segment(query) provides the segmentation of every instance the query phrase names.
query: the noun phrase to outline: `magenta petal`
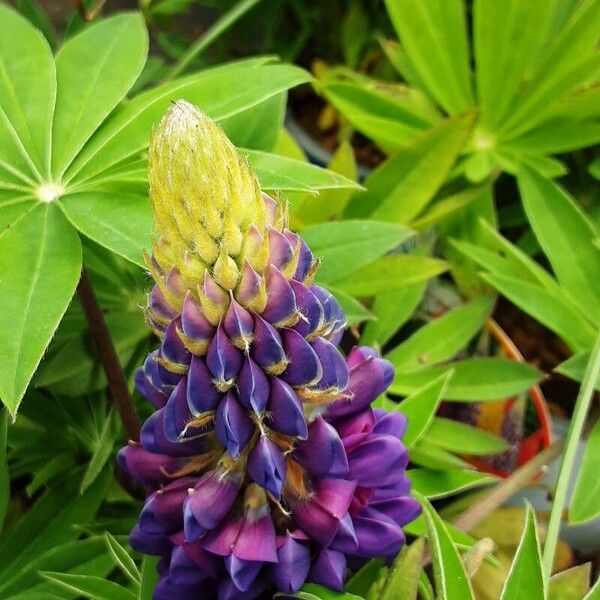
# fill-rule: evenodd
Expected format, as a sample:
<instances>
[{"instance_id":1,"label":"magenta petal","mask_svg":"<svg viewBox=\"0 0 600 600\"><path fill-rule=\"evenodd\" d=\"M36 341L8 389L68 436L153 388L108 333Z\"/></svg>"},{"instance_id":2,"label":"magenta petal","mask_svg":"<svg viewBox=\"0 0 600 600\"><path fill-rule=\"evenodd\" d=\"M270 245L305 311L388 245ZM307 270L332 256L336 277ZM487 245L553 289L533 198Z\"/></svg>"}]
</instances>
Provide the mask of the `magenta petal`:
<instances>
[{"instance_id":1,"label":"magenta petal","mask_svg":"<svg viewBox=\"0 0 600 600\"><path fill-rule=\"evenodd\" d=\"M136 443L131 443L118 451L117 458L119 464L124 471L143 484L152 487L156 487L171 480L167 474L175 472L181 468L182 462L181 458L149 452Z\"/></svg>"},{"instance_id":2,"label":"magenta petal","mask_svg":"<svg viewBox=\"0 0 600 600\"><path fill-rule=\"evenodd\" d=\"M286 278L274 265L270 264L265 271L265 276L267 287L267 303L262 315L267 321L275 325L284 322L294 315L296 311L296 304L294 292L289 282Z\"/></svg>"},{"instance_id":3,"label":"magenta petal","mask_svg":"<svg viewBox=\"0 0 600 600\"><path fill-rule=\"evenodd\" d=\"M302 282L306 277L310 271L314 261L314 258L312 253L305 241L300 238L297 234L286 229L283 233L295 250L299 240L300 246L298 265L293 277L296 280Z\"/></svg>"},{"instance_id":4,"label":"magenta petal","mask_svg":"<svg viewBox=\"0 0 600 600\"><path fill-rule=\"evenodd\" d=\"M276 539L275 530L269 507L265 504L261 508L248 510L243 520L241 529L233 546L233 554L242 559L254 561L277 562Z\"/></svg>"},{"instance_id":5,"label":"magenta petal","mask_svg":"<svg viewBox=\"0 0 600 600\"><path fill-rule=\"evenodd\" d=\"M194 356L191 363L188 373L187 396L188 407L193 416L195 417L205 412L213 410L217 407L223 395L222 393L218 391L212 382L212 374L202 358Z\"/></svg>"},{"instance_id":6,"label":"magenta petal","mask_svg":"<svg viewBox=\"0 0 600 600\"><path fill-rule=\"evenodd\" d=\"M177 331L180 325L180 320L176 317L169 325L166 330L161 346L160 354L163 357L174 363L182 365L189 365L191 358L190 352L185 348Z\"/></svg>"},{"instance_id":7,"label":"magenta petal","mask_svg":"<svg viewBox=\"0 0 600 600\"><path fill-rule=\"evenodd\" d=\"M247 590L243 591L240 590L231 579L227 578L219 580L218 595L218 600L253 600L259 597L263 592L265 588L265 582L260 578L256 578L252 584ZM177 596L169 600L180 600ZM198 596L195 596L195 600L198 600ZM206 596L210 598L214 596Z\"/></svg>"},{"instance_id":8,"label":"magenta petal","mask_svg":"<svg viewBox=\"0 0 600 600\"><path fill-rule=\"evenodd\" d=\"M280 335L272 325L257 315L255 315L254 341L251 347L251 354L256 363L263 369L268 369L285 362L286 358Z\"/></svg>"},{"instance_id":9,"label":"magenta petal","mask_svg":"<svg viewBox=\"0 0 600 600\"><path fill-rule=\"evenodd\" d=\"M281 269L292 260L294 253L294 249L284 234L280 232L271 226L267 226L269 249L269 261L279 269Z\"/></svg>"},{"instance_id":10,"label":"magenta petal","mask_svg":"<svg viewBox=\"0 0 600 600\"><path fill-rule=\"evenodd\" d=\"M327 414L329 418L339 418L355 414L363 410L385 391L392 381L394 374L394 369L389 361L378 358L369 358L351 370L346 392L353 396L348 400L340 400L333 403L329 406Z\"/></svg>"},{"instance_id":11,"label":"magenta petal","mask_svg":"<svg viewBox=\"0 0 600 600\"><path fill-rule=\"evenodd\" d=\"M326 547L333 539L338 529L340 521L346 514L355 490L355 482L339 479L324 479L317 482L317 489L308 500L291 500L293 517L298 526L309 535Z\"/></svg>"},{"instance_id":12,"label":"magenta petal","mask_svg":"<svg viewBox=\"0 0 600 600\"><path fill-rule=\"evenodd\" d=\"M254 327L254 322L250 313L245 309L233 298L223 320L223 327L225 332L233 344L239 348L248 348L251 341Z\"/></svg>"},{"instance_id":13,"label":"magenta petal","mask_svg":"<svg viewBox=\"0 0 600 600\"><path fill-rule=\"evenodd\" d=\"M271 428L282 433L299 437L305 439L308 434L306 422L301 402L293 389L286 383L277 377L271 378L271 388L268 409L269 413L268 424Z\"/></svg>"},{"instance_id":14,"label":"magenta petal","mask_svg":"<svg viewBox=\"0 0 600 600\"><path fill-rule=\"evenodd\" d=\"M143 369L141 368L135 372L135 382L136 388L140 394L153 404L155 408L161 408L165 405L168 398L161 390L155 387Z\"/></svg>"},{"instance_id":15,"label":"magenta petal","mask_svg":"<svg viewBox=\"0 0 600 600\"><path fill-rule=\"evenodd\" d=\"M349 476L356 481L359 487L383 487L392 485L403 478L408 461L408 454L404 445L395 437L381 435L373 436L359 444L353 451L348 454Z\"/></svg>"},{"instance_id":16,"label":"magenta petal","mask_svg":"<svg viewBox=\"0 0 600 600\"><path fill-rule=\"evenodd\" d=\"M359 545L351 516L347 513L341 520L336 534L329 547L333 550L337 550L346 554L353 554Z\"/></svg>"},{"instance_id":17,"label":"magenta petal","mask_svg":"<svg viewBox=\"0 0 600 600\"><path fill-rule=\"evenodd\" d=\"M405 542L405 536L400 527L390 518L379 512L369 508L364 508L360 515L353 517L353 522L358 542L358 547L355 554L366 557L385 556L395 556Z\"/></svg>"},{"instance_id":18,"label":"magenta petal","mask_svg":"<svg viewBox=\"0 0 600 600\"><path fill-rule=\"evenodd\" d=\"M330 342L323 338L317 338L312 342L312 346L317 355L322 366L323 375L317 385L318 388L322 389L334 387L340 390L344 390L348 384L349 378L348 368L344 359L338 349Z\"/></svg>"},{"instance_id":19,"label":"magenta petal","mask_svg":"<svg viewBox=\"0 0 600 600\"><path fill-rule=\"evenodd\" d=\"M333 294L317 285L311 286L311 290L321 303L324 311L324 320L329 326L330 335L332 333L341 332L345 326L345 316L338 302ZM336 346L337 341L331 340Z\"/></svg>"},{"instance_id":20,"label":"magenta petal","mask_svg":"<svg viewBox=\"0 0 600 600\"><path fill-rule=\"evenodd\" d=\"M301 386L312 385L321 379L323 372L321 365L316 353L311 346L302 335L291 329L284 329L281 334L283 342L284 351L289 361L289 363L281 378L292 386Z\"/></svg>"},{"instance_id":21,"label":"magenta petal","mask_svg":"<svg viewBox=\"0 0 600 600\"><path fill-rule=\"evenodd\" d=\"M243 521L241 518L237 518L229 517L218 525L215 529L209 530L205 536L198 541L201 548L220 556L227 556L231 553L242 527Z\"/></svg>"},{"instance_id":22,"label":"magenta petal","mask_svg":"<svg viewBox=\"0 0 600 600\"><path fill-rule=\"evenodd\" d=\"M305 581L310 568L310 551L308 545L299 542L293 538L291 534L287 532L284 542L280 545L277 551L277 563L270 568L270 578L276 586L278 590L284 593L294 593L298 591Z\"/></svg>"},{"instance_id":23,"label":"magenta petal","mask_svg":"<svg viewBox=\"0 0 600 600\"><path fill-rule=\"evenodd\" d=\"M206 432L208 428L199 429L194 427L187 429L187 425L193 418L188 406L187 393L188 381L185 375L173 391L164 409L163 415L164 421L164 433L168 440L172 442L179 442L186 438L190 438Z\"/></svg>"},{"instance_id":24,"label":"magenta petal","mask_svg":"<svg viewBox=\"0 0 600 600\"><path fill-rule=\"evenodd\" d=\"M201 438L191 439L183 439L177 442L172 442L167 439L164 432L164 409L160 409L151 414L142 426L140 434L140 439L142 447L149 452L167 454L173 456L185 457L204 453L207 449L205 440Z\"/></svg>"},{"instance_id":25,"label":"magenta petal","mask_svg":"<svg viewBox=\"0 0 600 600\"><path fill-rule=\"evenodd\" d=\"M238 590L243 592L248 590L254 582L259 572L263 565L263 561L249 561L241 559L232 554L224 558L224 562L232 581Z\"/></svg>"},{"instance_id":26,"label":"magenta petal","mask_svg":"<svg viewBox=\"0 0 600 600\"><path fill-rule=\"evenodd\" d=\"M280 499L281 495L281 491L286 475L286 464L282 451L270 440L264 436L261 436L250 453L247 465L247 471L251 478L259 485L272 494L275 498Z\"/></svg>"},{"instance_id":27,"label":"magenta petal","mask_svg":"<svg viewBox=\"0 0 600 600\"><path fill-rule=\"evenodd\" d=\"M300 320L292 328L306 338L313 333L324 324L324 312L320 302L307 286L295 280L289 280L295 295L297 308L301 316Z\"/></svg>"},{"instance_id":28,"label":"magenta petal","mask_svg":"<svg viewBox=\"0 0 600 600\"><path fill-rule=\"evenodd\" d=\"M247 304L253 300L259 292L262 279L246 259L243 266L241 278L236 290L236 298L243 304Z\"/></svg>"},{"instance_id":29,"label":"magenta petal","mask_svg":"<svg viewBox=\"0 0 600 600\"><path fill-rule=\"evenodd\" d=\"M139 524L142 529L147 529L146 525L149 524L151 528L158 524L167 531L172 531L181 529L182 523L182 514L183 504L188 495L188 488L194 483L194 479L186 477L175 481L156 491L147 498L142 511Z\"/></svg>"},{"instance_id":30,"label":"magenta petal","mask_svg":"<svg viewBox=\"0 0 600 600\"><path fill-rule=\"evenodd\" d=\"M232 458L237 458L242 450L249 440L254 430L254 426L248 415L246 410L242 407L232 392L229 392L220 403L215 418L215 429L218 439L226 448Z\"/></svg>"},{"instance_id":31,"label":"magenta petal","mask_svg":"<svg viewBox=\"0 0 600 600\"><path fill-rule=\"evenodd\" d=\"M346 564L346 557L340 552L325 548L321 550L313 564L308 577L309 581L319 584L338 591L343 591L344 587L344 579Z\"/></svg>"},{"instance_id":32,"label":"magenta petal","mask_svg":"<svg viewBox=\"0 0 600 600\"><path fill-rule=\"evenodd\" d=\"M207 530L215 527L229 511L236 499L243 479L238 472L226 472L220 469L215 469L204 474L189 493L189 500L190 508L197 521Z\"/></svg>"},{"instance_id":33,"label":"magenta petal","mask_svg":"<svg viewBox=\"0 0 600 600\"><path fill-rule=\"evenodd\" d=\"M306 440L298 442L293 455L294 459L307 469L311 474L320 477L345 477L348 473L348 463L345 450L336 429L319 416L308 427L308 436Z\"/></svg>"},{"instance_id":34,"label":"magenta petal","mask_svg":"<svg viewBox=\"0 0 600 600\"><path fill-rule=\"evenodd\" d=\"M421 512L421 506L416 500L407 496L372 501L369 503L369 507L389 517L399 526L403 526L413 521Z\"/></svg>"},{"instance_id":35,"label":"magenta petal","mask_svg":"<svg viewBox=\"0 0 600 600\"><path fill-rule=\"evenodd\" d=\"M184 300L181 315L181 330L187 337L196 342L209 341L213 337L215 329L213 325L207 320L196 303L191 296L189 291Z\"/></svg>"},{"instance_id":36,"label":"magenta petal","mask_svg":"<svg viewBox=\"0 0 600 600\"><path fill-rule=\"evenodd\" d=\"M166 319L171 320L177 316L177 312L170 306L159 286L155 285L149 294L148 305L151 311Z\"/></svg>"},{"instance_id":37,"label":"magenta petal","mask_svg":"<svg viewBox=\"0 0 600 600\"><path fill-rule=\"evenodd\" d=\"M146 554L157 555L163 555L170 551L172 545L166 533L160 532L152 533L144 532L136 525L129 534L129 542L132 548Z\"/></svg>"},{"instance_id":38,"label":"magenta petal","mask_svg":"<svg viewBox=\"0 0 600 600\"><path fill-rule=\"evenodd\" d=\"M173 549L169 566L169 576L172 583L178 586L191 586L199 584L208 578L207 574L200 570L197 566L188 556L182 547L177 546Z\"/></svg>"},{"instance_id":39,"label":"magenta petal","mask_svg":"<svg viewBox=\"0 0 600 600\"><path fill-rule=\"evenodd\" d=\"M260 367L248 356L244 361L237 383L239 401L245 408L254 410L258 415L265 410L269 395L269 381Z\"/></svg>"},{"instance_id":40,"label":"magenta petal","mask_svg":"<svg viewBox=\"0 0 600 600\"><path fill-rule=\"evenodd\" d=\"M375 409L376 423L373 431L378 434L389 435L401 439L406 431L407 424L407 420L406 416L399 412L390 412L380 409Z\"/></svg>"},{"instance_id":41,"label":"magenta petal","mask_svg":"<svg viewBox=\"0 0 600 600\"><path fill-rule=\"evenodd\" d=\"M216 381L226 383L232 382L239 372L242 365L242 356L238 349L235 348L225 333L222 326L219 325L215 335L209 346L206 359L206 363L209 369Z\"/></svg>"}]
</instances>

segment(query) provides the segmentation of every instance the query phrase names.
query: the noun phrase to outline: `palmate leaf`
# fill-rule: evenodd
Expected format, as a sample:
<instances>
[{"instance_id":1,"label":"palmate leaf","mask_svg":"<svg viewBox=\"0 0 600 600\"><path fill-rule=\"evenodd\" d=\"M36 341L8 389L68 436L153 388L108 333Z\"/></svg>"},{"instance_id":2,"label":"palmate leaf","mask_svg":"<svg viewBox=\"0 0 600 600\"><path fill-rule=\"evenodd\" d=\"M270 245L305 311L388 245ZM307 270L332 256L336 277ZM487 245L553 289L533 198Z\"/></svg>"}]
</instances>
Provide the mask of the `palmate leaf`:
<instances>
[{"instance_id":1,"label":"palmate leaf","mask_svg":"<svg viewBox=\"0 0 600 600\"><path fill-rule=\"evenodd\" d=\"M0 398L14 416L28 384L74 293L81 270L81 243L76 233L56 206L40 204L15 223L0 240L0 301L3 307L0 313L0 344L3 349L3 363L0 372Z\"/></svg>"},{"instance_id":2,"label":"palmate leaf","mask_svg":"<svg viewBox=\"0 0 600 600\"><path fill-rule=\"evenodd\" d=\"M12 173L16 170L21 174L16 178L22 183L48 175L50 167L50 144L51 126L56 94L56 84L55 67L50 48L43 35L13 10L2 3L0 7L0 69L4 75L0 79L0 189L6 176L6 164L13 166Z\"/></svg>"},{"instance_id":3,"label":"palmate leaf","mask_svg":"<svg viewBox=\"0 0 600 600\"><path fill-rule=\"evenodd\" d=\"M14 10L0 5L0 258L0 301L4 307L0 319L4 363L0 376L0 399L14 414L28 384L74 292L81 266L81 245L73 225L81 234L140 265L142 251L150 242L151 220L146 195L145 163L140 156L147 146L151 128L172 101L181 97L197 103L252 146L266 147L274 142L274 133L281 123L283 98L287 88L310 79L308 73L296 67L272 64L272 59L260 57L195 74L122 102L145 64L147 49L147 34L140 14L126 13L98 21L67 41L54 59L44 36ZM311 175L322 188L357 187L354 183L311 166L294 163L283 169L281 178L271 176L280 169L276 159L257 155L256 160L264 164L262 176L276 187L286 180L310 190ZM262 126L253 130L243 124L259 119Z\"/></svg>"},{"instance_id":4,"label":"palmate leaf","mask_svg":"<svg viewBox=\"0 0 600 600\"><path fill-rule=\"evenodd\" d=\"M138 77L146 60L148 45L148 37L141 14L122 14L104 20L69 39L56 55L56 64L58 91L53 127L52 170L55 178L60 179L68 166L92 134L122 99Z\"/></svg>"}]
</instances>

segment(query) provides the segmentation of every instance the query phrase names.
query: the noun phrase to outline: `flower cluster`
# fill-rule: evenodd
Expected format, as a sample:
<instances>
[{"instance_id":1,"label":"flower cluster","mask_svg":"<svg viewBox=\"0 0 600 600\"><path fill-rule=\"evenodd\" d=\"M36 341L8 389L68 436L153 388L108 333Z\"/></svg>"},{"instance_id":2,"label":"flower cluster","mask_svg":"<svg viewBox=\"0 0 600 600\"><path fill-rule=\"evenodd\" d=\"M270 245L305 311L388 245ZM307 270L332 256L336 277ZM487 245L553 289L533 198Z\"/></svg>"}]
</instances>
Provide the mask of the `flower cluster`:
<instances>
[{"instance_id":1,"label":"flower cluster","mask_svg":"<svg viewBox=\"0 0 600 600\"><path fill-rule=\"evenodd\" d=\"M253 172L218 126L193 105L180 101L170 108L153 135L149 156L150 192L157 229L152 254L146 261L156 284L148 298L147 321L161 339L160 348L150 354L136 378L137 389L157 408L142 427L140 444L131 443L118 454L122 467L151 491L130 540L135 549L162 557L155 599L254 599L273 589L292 594L307 580L342 590L347 567L374 556L393 557L404 543L402 527L418 515L418 504L408 496L410 484L406 477L407 452L400 440L406 426L403 415L373 410L370 405L391 383L393 367L369 348L354 348L345 360L337 348L345 323L343 312L332 294L312 282L319 263L301 238L286 228L286 206L261 192Z\"/></svg>"}]
</instances>

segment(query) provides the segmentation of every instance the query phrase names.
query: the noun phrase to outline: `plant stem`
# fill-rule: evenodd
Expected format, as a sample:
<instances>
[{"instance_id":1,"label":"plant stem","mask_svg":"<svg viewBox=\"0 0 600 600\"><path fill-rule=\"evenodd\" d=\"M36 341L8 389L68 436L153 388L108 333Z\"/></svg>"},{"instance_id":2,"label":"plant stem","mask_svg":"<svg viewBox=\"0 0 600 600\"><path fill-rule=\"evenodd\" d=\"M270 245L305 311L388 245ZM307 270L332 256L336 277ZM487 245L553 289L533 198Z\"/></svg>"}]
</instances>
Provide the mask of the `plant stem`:
<instances>
[{"instance_id":1,"label":"plant stem","mask_svg":"<svg viewBox=\"0 0 600 600\"><path fill-rule=\"evenodd\" d=\"M167 73L163 81L166 82L170 81L183 73L192 61L196 58L223 33L257 4L262 0L241 0L234 5L229 11L224 14L199 38L195 41L181 57L178 62L173 65Z\"/></svg>"},{"instance_id":2,"label":"plant stem","mask_svg":"<svg viewBox=\"0 0 600 600\"><path fill-rule=\"evenodd\" d=\"M488 494L460 515L453 523L457 528L467 532L472 529L517 492L529 484L534 477L543 469L553 462L560 454L564 446L563 440L559 440L551 446L540 453L521 467L496 487Z\"/></svg>"},{"instance_id":3,"label":"plant stem","mask_svg":"<svg viewBox=\"0 0 600 600\"><path fill-rule=\"evenodd\" d=\"M94 341L99 359L105 372L107 378L110 396L119 414L128 437L133 441L139 442L140 422L135 405L130 395L124 374L101 309L96 297L90 279L83 269L77 291L89 327L90 333Z\"/></svg>"},{"instance_id":4,"label":"plant stem","mask_svg":"<svg viewBox=\"0 0 600 600\"><path fill-rule=\"evenodd\" d=\"M542 558L542 563L545 575L549 577L551 573L563 510L565 505L569 482L573 473L573 469L578 445L581 439L587 416L594 393L595 385L600 373L600 331L599 331L586 368L565 442L565 450L559 474L549 520Z\"/></svg>"}]
</instances>

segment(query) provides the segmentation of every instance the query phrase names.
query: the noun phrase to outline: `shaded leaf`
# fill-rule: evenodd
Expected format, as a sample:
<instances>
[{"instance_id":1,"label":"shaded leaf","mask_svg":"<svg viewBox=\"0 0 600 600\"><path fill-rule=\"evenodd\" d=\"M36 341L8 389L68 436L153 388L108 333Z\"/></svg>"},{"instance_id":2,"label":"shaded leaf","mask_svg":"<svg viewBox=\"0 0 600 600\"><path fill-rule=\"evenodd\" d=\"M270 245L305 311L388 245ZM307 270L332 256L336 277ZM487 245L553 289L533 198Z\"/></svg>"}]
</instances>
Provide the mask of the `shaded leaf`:
<instances>
[{"instance_id":1,"label":"shaded leaf","mask_svg":"<svg viewBox=\"0 0 600 600\"><path fill-rule=\"evenodd\" d=\"M464 469L453 469L437 470L419 468L407 470L407 475L411 481L412 488L427 498L432 499L443 498L463 491L469 489L492 483L496 481L494 477L477 471Z\"/></svg>"}]
</instances>

